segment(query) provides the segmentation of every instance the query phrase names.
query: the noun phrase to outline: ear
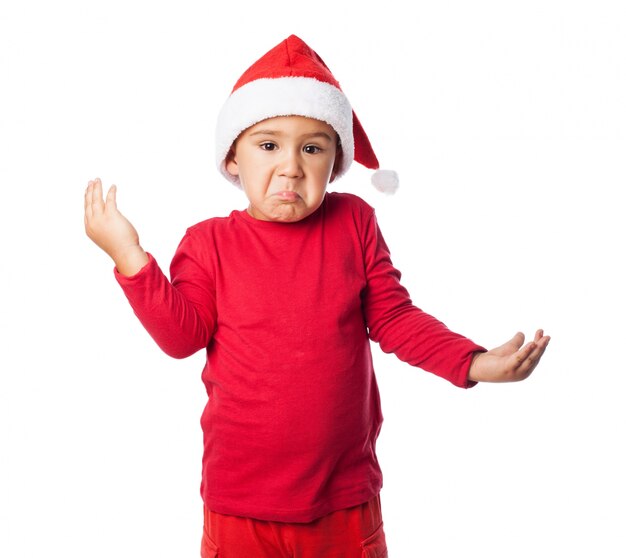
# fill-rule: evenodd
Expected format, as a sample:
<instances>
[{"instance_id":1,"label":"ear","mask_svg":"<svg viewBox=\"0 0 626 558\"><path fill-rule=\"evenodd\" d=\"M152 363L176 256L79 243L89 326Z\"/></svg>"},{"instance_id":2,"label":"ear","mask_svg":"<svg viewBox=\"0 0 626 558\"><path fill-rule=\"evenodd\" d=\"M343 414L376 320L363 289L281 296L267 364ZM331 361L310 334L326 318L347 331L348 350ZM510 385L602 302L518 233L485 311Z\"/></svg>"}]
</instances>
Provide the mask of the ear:
<instances>
[{"instance_id":1,"label":"ear","mask_svg":"<svg viewBox=\"0 0 626 558\"><path fill-rule=\"evenodd\" d=\"M234 176L238 176L238 162L237 164L235 153L232 147L231 147L226 157L225 162L225 168L230 174Z\"/></svg>"},{"instance_id":2,"label":"ear","mask_svg":"<svg viewBox=\"0 0 626 558\"><path fill-rule=\"evenodd\" d=\"M339 170L341 166L343 158L343 151L340 144L336 149L336 153L334 163L329 182L333 182L336 177Z\"/></svg>"}]
</instances>

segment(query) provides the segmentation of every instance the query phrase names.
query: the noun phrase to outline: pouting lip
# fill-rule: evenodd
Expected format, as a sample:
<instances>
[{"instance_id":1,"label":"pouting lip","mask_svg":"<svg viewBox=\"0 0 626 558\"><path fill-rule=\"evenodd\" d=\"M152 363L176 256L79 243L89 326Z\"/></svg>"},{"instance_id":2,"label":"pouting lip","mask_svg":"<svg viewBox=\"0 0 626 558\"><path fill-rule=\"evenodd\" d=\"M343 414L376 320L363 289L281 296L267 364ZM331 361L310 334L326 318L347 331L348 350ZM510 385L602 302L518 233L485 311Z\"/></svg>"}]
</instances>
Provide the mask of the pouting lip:
<instances>
[{"instance_id":1,"label":"pouting lip","mask_svg":"<svg viewBox=\"0 0 626 558\"><path fill-rule=\"evenodd\" d=\"M300 197L300 196L297 192L290 190L283 190L274 194L274 196L278 197L280 200L290 202L297 201Z\"/></svg>"}]
</instances>

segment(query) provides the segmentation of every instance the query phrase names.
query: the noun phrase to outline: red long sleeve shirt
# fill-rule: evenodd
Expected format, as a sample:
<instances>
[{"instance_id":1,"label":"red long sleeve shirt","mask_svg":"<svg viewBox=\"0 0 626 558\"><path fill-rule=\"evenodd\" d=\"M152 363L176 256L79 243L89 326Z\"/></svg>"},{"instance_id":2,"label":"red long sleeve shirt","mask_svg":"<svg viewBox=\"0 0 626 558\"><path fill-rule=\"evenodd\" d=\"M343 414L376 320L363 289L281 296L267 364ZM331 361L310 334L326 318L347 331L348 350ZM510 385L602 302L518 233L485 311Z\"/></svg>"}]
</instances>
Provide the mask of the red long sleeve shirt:
<instances>
[{"instance_id":1,"label":"red long sleeve shirt","mask_svg":"<svg viewBox=\"0 0 626 558\"><path fill-rule=\"evenodd\" d=\"M297 223L280 223L257 220L244 211L233 211L229 217L209 219L188 229L171 263L171 283L153 259L133 277L116 276L138 317L163 351L179 359L206 348L207 360L202 376L209 398L201 420L204 437L203 470L201 492L206 506L215 512L277 521L308 522L331 512L365 502L380 492L382 476L374 449L383 419L370 349L370 339L408 363L434 373L461 387L468 387L467 375L473 353L485 350L414 306L400 282L400 274L393 266L372 208L354 195L329 193L316 213Z\"/></svg>"}]
</instances>

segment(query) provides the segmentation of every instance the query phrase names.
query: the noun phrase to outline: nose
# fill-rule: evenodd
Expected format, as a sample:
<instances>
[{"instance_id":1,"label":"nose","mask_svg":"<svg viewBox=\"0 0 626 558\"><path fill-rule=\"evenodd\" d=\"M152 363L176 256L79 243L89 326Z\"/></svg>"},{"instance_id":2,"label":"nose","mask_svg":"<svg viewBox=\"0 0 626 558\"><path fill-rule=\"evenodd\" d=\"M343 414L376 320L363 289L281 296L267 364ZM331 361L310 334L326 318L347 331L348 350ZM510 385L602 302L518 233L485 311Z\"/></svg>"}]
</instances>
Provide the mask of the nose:
<instances>
[{"instance_id":1,"label":"nose","mask_svg":"<svg viewBox=\"0 0 626 558\"><path fill-rule=\"evenodd\" d=\"M278 166L278 175L290 178L297 178L301 177L303 173L301 157L299 149L288 149L284 150Z\"/></svg>"}]
</instances>

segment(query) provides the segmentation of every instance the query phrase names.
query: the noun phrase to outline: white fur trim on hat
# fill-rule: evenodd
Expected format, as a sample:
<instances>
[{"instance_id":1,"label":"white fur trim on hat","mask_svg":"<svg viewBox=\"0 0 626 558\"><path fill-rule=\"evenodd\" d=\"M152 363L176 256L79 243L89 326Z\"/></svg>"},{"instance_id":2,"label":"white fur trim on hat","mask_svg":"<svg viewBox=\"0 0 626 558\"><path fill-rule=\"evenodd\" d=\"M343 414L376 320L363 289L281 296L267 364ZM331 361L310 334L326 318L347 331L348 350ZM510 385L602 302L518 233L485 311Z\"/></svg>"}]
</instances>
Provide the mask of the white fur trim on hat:
<instances>
[{"instance_id":1,"label":"white fur trim on hat","mask_svg":"<svg viewBox=\"0 0 626 558\"><path fill-rule=\"evenodd\" d=\"M282 77L280 78L262 78L247 83L233 92L223 106L218 117L216 132L216 163L221 173L231 182L239 186L239 178L230 174L226 169L225 160L233 143L244 130L261 121L272 117L295 115L308 117L323 121L330 125L339 135L343 155L341 165L336 176L341 176L348 170L354 158L353 115L351 106L343 92L333 85L309 77Z\"/></svg>"}]
</instances>

